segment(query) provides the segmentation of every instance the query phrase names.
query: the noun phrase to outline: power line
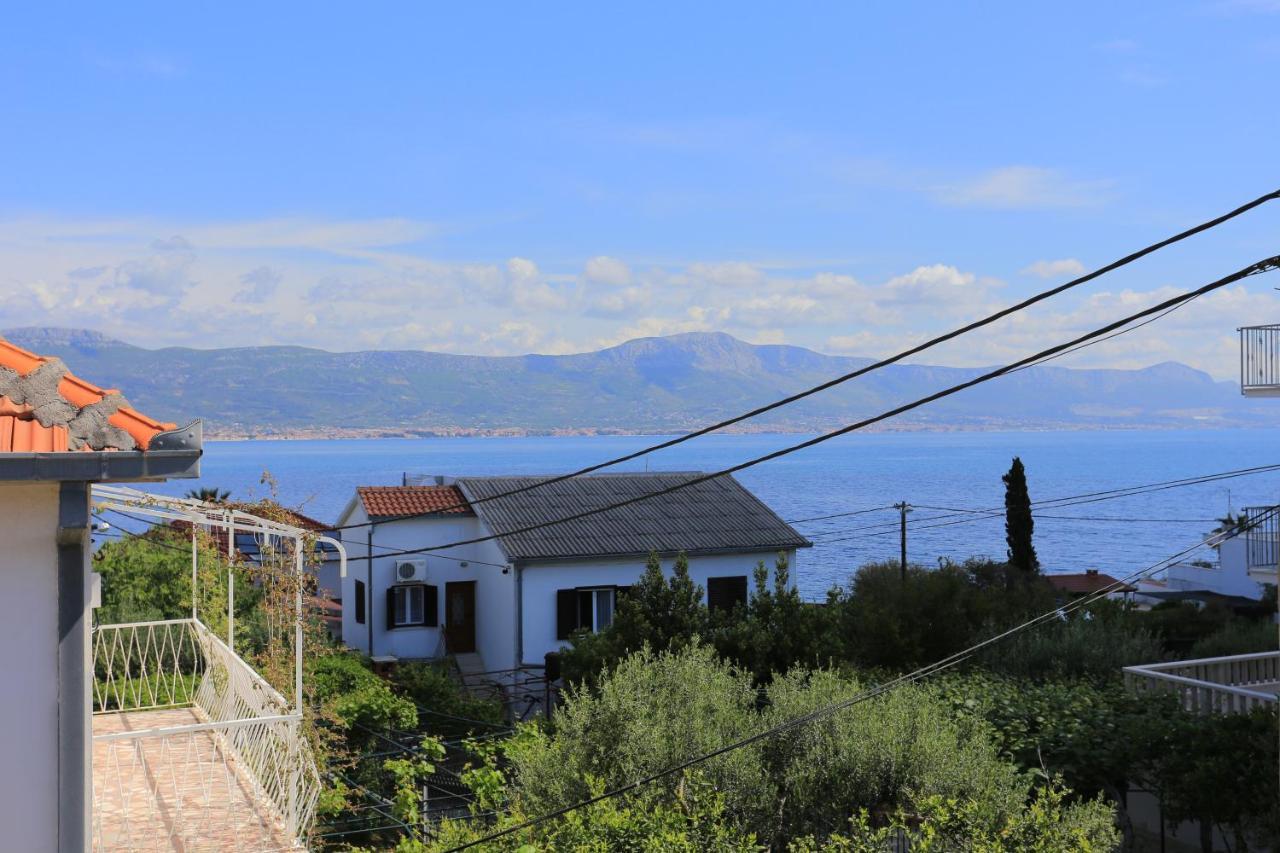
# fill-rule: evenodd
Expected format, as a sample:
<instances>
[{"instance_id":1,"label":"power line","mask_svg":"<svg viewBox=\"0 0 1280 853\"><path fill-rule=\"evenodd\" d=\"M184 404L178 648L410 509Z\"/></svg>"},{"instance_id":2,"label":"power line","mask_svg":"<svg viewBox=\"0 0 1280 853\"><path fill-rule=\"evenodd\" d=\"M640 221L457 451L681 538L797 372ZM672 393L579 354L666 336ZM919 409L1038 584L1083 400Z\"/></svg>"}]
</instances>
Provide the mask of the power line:
<instances>
[{"instance_id":1,"label":"power line","mask_svg":"<svg viewBox=\"0 0 1280 853\"><path fill-rule=\"evenodd\" d=\"M1063 498L1033 503L1033 507L1050 504L1055 508L1066 507L1134 496L1181 487L1214 482L1235 477L1280 470L1280 464L1276 464L1156 484L1152 487L1135 487L1131 489L1114 490L1116 493L1094 493L1078 497L1082 499ZM920 526L916 530L925 530L998 518L1005 512L1002 507L985 510L957 510L947 515L940 515L919 519L920 522L939 522ZM863 537L890 535L895 529L884 529L882 524L879 529L872 525L861 529L875 531L863 533ZM860 536L842 536L817 540L817 544L827 544L855 539ZM1184 523L1201 523L1190 520ZM1051 517L1037 514L1036 517Z\"/></svg>"},{"instance_id":2,"label":"power line","mask_svg":"<svg viewBox=\"0 0 1280 853\"><path fill-rule=\"evenodd\" d=\"M825 515L796 519L785 520L787 524L797 524L843 517L855 516L874 512L885 511L896 509L895 505L887 505L885 506L842 512Z\"/></svg>"},{"instance_id":3,"label":"power line","mask_svg":"<svg viewBox=\"0 0 1280 853\"><path fill-rule=\"evenodd\" d=\"M334 530L352 529L390 521L409 519L454 509L466 509L477 503L508 497L618 465L683 443L783 407L928 350L1093 280L1162 249L1223 224L1270 201L1280 198L1280 189L1261 196L1224 214L1145 247L1058 286L1038 293L1029 298L898 353L799 392L761 406L741 414L632 452L567 473L543 479L511 490L446 507L437 508L430 513L411 513L387 518L377 522L362 522L330 528Z\"/></svg>"},{"instance_id":4,"label":"power line","mask_svg":"<svg viewBox=\"0 0 1280 853\"><path fill-rule=\"evenodd\" d=\"M1105 587L1059 608L1053 609L947 657L841 701L820 708L714 750L685 760L639 779L581 801L524 821L453 848L448 853L453 853L498 839L606 800L623 795L651 783L717 757L785 732L878 697L908 683L915 683L959 664L983 649L1016 634L1086 606L1125 586L1145 574L1155 571L1210 543L1211 537Z\"/></svg>"},{"instance_id":5,"label":"power line","mask_svg":"<svg viewBox=\"0 0 1280 853\"><path fill-rule=\"evenodd\" d=\"M1199 485L1243 476L1280 471L1280 463L1265 465L1132 486L1119 487L1114 489L1033 501L1032 507L1054 509L1129 497L1181 487ZM918 504L913 506L942 511L946 514L923 517L913 520L915 524L961 518L951 523L963 523L997 517L1005 512L1003 506L978 509ZM849 533L874 530L887 534L897 530L896 522L883 522L829 533ZM1209 523L1217 520L1211 519L1141 519L1150 522ZM814 533L815 540L822 544L856 537L842 537L838 539L816 539L827 533ZM1036 517L1049 518L1089 518L1085 517L1054 516L1036 512ZM919 529L949 525L933 524ZM1122 520L1099 518L1095 520Z\"/></svg>"},{"instance_id":6,"label":"power line","mask_svg":"<svg viewBox=\"0 0 1280 853\"><path fill-rule=\"evenodd\" d=\"M592 516L684 489L723 476L729 475L819 444L904 413L1005 375L1021 366L1034 362L1125 326L1134 321L1160 312L1174 305L1216 290L1252 276L1280 267L1280 256L1272 256L1189 292L1169 299L1094 330L1065 343L1048 348L1028 357L992 370L978 376L877 415L713 473L700 475L659 490L583 511L558 519L524 526L503 532L437 545L394 552L391 556L425 553L493 540L500 537L521 534ZM371 555L352 559L373 559Z\"/></svg>"}]
</instances>

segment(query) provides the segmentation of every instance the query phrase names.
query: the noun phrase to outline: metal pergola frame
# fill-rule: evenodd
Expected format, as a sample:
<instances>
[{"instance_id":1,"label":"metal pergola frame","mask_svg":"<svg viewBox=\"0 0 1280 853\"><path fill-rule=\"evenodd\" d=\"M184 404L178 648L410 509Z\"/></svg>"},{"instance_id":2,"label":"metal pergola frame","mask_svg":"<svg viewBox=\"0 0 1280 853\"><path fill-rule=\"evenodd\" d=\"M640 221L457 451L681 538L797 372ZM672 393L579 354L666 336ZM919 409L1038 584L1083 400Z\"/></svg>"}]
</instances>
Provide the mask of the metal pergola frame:
<instances>
[{"instance_id":1,"label":"metal pergola frame","mask_svg":"<svg viewBox=\"0 0 1280 853\"><path fill-rule=\"evenodd\" d=\"M196 532L199 527L225 529L227 536L228 559L233 560L236 553L235 536L239 531L292 540L294 544L294 574L298 582L295 592L295 653L294 714L300 718L303 710L303 601L301 580L305 572L303 543L308 537L332 546L339 555L340 577L347 576L347 555L343 544L337 539L295 526L269 520L234 508L193 499L154 494L129 487L116 485L94 484L92 488L92 502L94 507L163 520L188 522L192 527L192 620L198 619L197 602L198 546ZM228 573L228 600L227 645L234 652L234 574Z\"/></svg>"}]
</instances>

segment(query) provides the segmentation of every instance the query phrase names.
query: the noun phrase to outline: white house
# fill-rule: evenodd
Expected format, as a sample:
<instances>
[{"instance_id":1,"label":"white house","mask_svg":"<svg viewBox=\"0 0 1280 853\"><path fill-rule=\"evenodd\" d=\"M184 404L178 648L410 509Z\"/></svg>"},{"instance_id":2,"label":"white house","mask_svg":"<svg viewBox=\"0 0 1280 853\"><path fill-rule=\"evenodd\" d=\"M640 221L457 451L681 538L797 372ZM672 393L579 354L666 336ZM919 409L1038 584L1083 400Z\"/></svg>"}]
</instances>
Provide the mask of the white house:
<instances>
[{"instance_id":1,"label":"white house","mask_svg":"<svg viewBox=\"0 0 1280 853\"><path fill-rule=\"evenodd\" d=\"M58 359L43 358L0 339L0 670L5 680L5 699L0 704L0 750L5 770L0 776L0 822L5 826L4 849L19 851L87 851L90 846L91 769L90 647L92 582L89 566L90 484L99 482L144 481L197 476L201 449L200 423L181 429L154 421L130 408L118 392L103 390L72 375Z\"/></svg>"},{"instance_id":2,"label":"white house","mask_svg":"<svg viewBox=\"0 0 1280 853\"><path fill-rule=\"evenodd\" d=\"M379 659L426 659L477 653L486 671L510 670L543 666L546 654L562 647L572 630L605 628L611 621L619 592L639 579L649 553L658 552L668 573L677 554L687 554L692 578L706 590L709 607L722 607L747 598L754 568L762 560L771 571L779 553L794 566L796 550L812 545L732 477L721 477L598 514L526 532L521 530L696 479L696 472L597 474L548 484L538 477L490 477L438 478L435 485L358 488L337 522L351 565L341 593L344 642ZM420 549L481 539L419 554L397 555L397 551Z\"/></svg>"},{"instance_id":3,"label":"white house","mask_svg":"<svg viewBox=\"0 0 1280 853\"><path fill-rule=\"evenodd\" d=\"M1253 563L1259 549L1251 531L1232 534L1224 534L1216 540L1217 557L1215 561L1183 561L1169 565L1163 580L1144 580L1138 582L1139 592L1135 599L1146 605L1155 605L1163 601L1202 600L1218 600L1241 603L1262 600L1264 587ZM1275 553L1272 542L1264 542L1263 557Z\"/></svg>"}]
</instances>

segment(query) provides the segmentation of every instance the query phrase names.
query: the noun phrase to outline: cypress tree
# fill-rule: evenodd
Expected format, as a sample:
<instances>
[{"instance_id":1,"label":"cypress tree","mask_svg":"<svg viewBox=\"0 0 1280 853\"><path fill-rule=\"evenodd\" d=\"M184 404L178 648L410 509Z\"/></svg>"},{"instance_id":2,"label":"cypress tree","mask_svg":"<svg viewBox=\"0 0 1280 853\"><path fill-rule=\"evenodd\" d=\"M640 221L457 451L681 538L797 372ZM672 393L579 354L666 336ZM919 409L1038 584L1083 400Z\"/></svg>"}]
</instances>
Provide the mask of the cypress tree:
<instances>
[{"instance_id":1,"label":"cypress tree","mask_svg":"<svg viewBox=\"0 0 1280 853\"><path fill-rule=\"evenodd\" d=\"M1036 573L1040 570L1038 560L1033 544L1034 525L1024 466L1019 457L1014 457L1010 469L1002 478L1006 488L1005 494L1007 555L1009 564L1029 573Z\"/></svg>"}]
</instances>

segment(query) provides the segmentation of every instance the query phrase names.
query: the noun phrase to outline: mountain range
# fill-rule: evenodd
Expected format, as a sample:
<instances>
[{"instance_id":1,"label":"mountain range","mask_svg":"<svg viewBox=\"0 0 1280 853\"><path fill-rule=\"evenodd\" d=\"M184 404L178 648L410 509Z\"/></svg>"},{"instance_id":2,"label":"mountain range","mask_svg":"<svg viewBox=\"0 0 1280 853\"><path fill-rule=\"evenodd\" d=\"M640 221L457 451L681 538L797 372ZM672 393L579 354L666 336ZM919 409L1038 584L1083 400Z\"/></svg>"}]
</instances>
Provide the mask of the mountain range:
<instances>
[{"instance_id":1,"label":"mountain range","mask_svg":"<svg viewBox=\"0 0 1280 853\"><path fill-rule=\"evenodd\" d=\"M796 346L749 344L723 333L691 333L634 340L594 352L568 355L475 356L416 351L335 352L292 346L145 349L87 330L21 327L0 333L14 343L39 353L63 358L75 373L102 386L123 389L131 403L151 416L182 423L200 417L212 437L294 437L585 432L679 432L733 415L871 363L870 359L827 355ZM1157 426L1265 426L1280 424L1280 404L1241 398L1237 386L1173 361L1138 370L1034 367L988 382L884 423L883 428L910 429L1067 428ZM818 431L868 416L983 373L983 369L902 364L890 366L748 423L751 430Z\"/></svg>"}]
</instances>

